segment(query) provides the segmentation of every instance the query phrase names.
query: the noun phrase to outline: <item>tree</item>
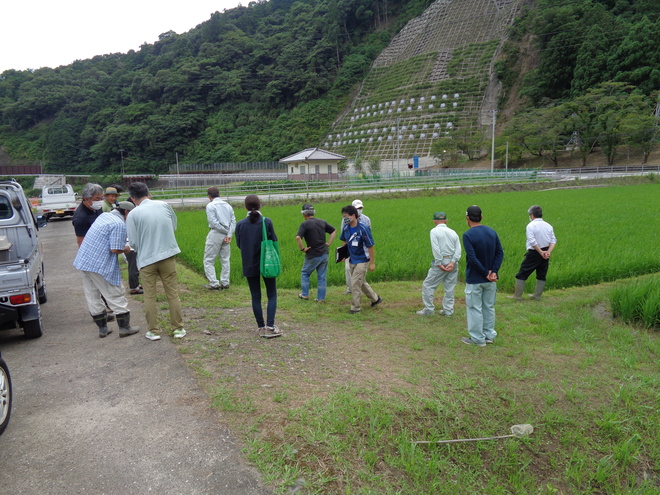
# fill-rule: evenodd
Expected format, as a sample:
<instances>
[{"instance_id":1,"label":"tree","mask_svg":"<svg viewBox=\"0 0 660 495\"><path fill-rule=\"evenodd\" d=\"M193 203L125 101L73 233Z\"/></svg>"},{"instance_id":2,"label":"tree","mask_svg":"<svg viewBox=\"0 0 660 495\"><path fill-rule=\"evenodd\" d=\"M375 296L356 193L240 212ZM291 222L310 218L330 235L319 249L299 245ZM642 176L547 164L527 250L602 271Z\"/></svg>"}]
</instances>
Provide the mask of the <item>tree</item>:
<instances>
[{"instance_id":1,"label":"tree","mask_svg":"<svg viewBox=\"0 0 660 495\"><path fill-rule=\"evenodd\" d=\"M376 175L380 172L381 168L381 162L380 158L376 157L373 157L368 160L368 164L369 170L371 174Z\"/></svg>"}]
</instances>

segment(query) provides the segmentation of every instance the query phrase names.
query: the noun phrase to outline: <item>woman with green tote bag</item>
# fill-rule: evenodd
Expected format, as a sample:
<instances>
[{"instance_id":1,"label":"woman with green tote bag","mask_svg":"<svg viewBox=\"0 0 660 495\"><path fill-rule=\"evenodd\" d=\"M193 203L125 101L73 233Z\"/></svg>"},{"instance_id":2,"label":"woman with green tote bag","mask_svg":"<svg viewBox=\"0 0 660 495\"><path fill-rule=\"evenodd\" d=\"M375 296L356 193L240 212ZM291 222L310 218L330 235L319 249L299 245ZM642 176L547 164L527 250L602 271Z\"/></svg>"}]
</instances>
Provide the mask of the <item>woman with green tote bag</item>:
<instances>
[{"instance_id":1,"label":"woman with green tote bag","mask_svg":"<svg viewBox=\"0 0 660 495\"><path fill-rule=\"evenodd\" d=\"M257 195L248 195L245 199L245 207L248 212L247 218L237 223L235 233L237 245L240 250L243 268L243 275L247 278L252 300L252 307L258 328L259 335L265 338L279 337L283 334L275 324L275 317L277 306L277 297L276 278L272 276L268 277L261 275L261 261L262 241L266 240L278 242L271 219L263 217L260 211L261 203ZM264 319L261 301L261 279L262 277L266 288L267 301L266 322ZM265 228L266 238L262 237Z\"/></svg>"}]
</instances>

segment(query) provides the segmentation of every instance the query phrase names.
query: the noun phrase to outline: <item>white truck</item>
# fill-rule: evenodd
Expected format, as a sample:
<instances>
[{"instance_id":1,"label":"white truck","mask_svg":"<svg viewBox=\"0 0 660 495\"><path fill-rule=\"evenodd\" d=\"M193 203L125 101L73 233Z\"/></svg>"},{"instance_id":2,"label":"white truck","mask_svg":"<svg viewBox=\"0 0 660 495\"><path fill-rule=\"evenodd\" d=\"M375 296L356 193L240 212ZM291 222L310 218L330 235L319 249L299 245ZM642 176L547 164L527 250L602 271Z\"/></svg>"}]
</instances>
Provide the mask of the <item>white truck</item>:
<instances>
[{"instance_id":1,"label":"white truck","mask_svg":"<svg viewBox=\"0 0 660 495\"><path fill-rule=\"evenodd\" d=\"M42 215L49 219L54 216L62 218L68 216L72 216L78 206L77 201L77 195L70 184L52 185L43 187L41 197L41 203L40 208Z\"/></svg>"},{"instance_id":2,"label":"white truck","mask_svg":"<svg viewBox=\"0 0 660 495\"><path fill-rule=\"evenodd\" d=\"M1 180L0 185L0 328L15 328L17 323L22 328L27 338L36 338L42 335L41 305L47 301L42 251L37 229L46 225L47 218L41 216L35 219L30 203L26 197L20 184L12 180Z\"/></svg>"}]
</instances>

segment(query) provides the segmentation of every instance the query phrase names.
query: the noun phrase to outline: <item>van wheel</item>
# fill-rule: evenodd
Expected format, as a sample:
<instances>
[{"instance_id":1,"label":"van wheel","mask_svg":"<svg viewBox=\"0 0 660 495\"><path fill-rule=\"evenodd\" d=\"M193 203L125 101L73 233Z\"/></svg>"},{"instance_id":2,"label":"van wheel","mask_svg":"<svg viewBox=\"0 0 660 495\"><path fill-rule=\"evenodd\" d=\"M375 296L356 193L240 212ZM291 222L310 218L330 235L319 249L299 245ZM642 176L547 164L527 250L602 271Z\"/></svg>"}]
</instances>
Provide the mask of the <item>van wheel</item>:
<instances>
[{"instance_id":1,"label":"van wheel","mask_svg":"<svg viewBox=\"0 0 660 495\"><path fill-rule=\"evenodd\" d=\"M22 325L25 337L29 339L32 339L41 337L43 333L42 330L42 318L40 306L41 305L37 304L38 318L34 320L31 320L22 322Z\"/></svg>"}]
</instances>

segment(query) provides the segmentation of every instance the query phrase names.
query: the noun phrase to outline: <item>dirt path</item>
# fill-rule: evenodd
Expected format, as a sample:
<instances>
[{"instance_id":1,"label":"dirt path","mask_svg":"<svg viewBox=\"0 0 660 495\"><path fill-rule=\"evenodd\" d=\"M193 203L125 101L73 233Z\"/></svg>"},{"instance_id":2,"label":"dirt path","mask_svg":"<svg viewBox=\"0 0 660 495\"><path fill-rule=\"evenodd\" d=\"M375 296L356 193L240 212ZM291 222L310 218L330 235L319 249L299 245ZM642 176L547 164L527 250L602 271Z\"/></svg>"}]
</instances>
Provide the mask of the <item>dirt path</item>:
<instances>
[{"instance_id":1,"label":"dirt path","mask_svg":"<svg viewBox=\"0 0 660 495\"><path fill-rule=\"evenodd\" d=\"M70 220L54 220L40 233L44 248L48 301L43 307L44 335L38 340L25 340L19 329L0 332L0 346L11 371L14 387L14 407L9 427L0 439L0 494L195 494L269 494L255 470L245 464L230 432L224 427L218 414L209 409L208 397L200 391L195 378L183 362L169 337L153 343L143 337L145 324L141 301L131 299L132 323L141 326L140 335L119 339L115 323L111 324L115 331L105 339L100 339L86 308L78 271L71 267L77 248Z\"/></svg>"}]
</instances>

